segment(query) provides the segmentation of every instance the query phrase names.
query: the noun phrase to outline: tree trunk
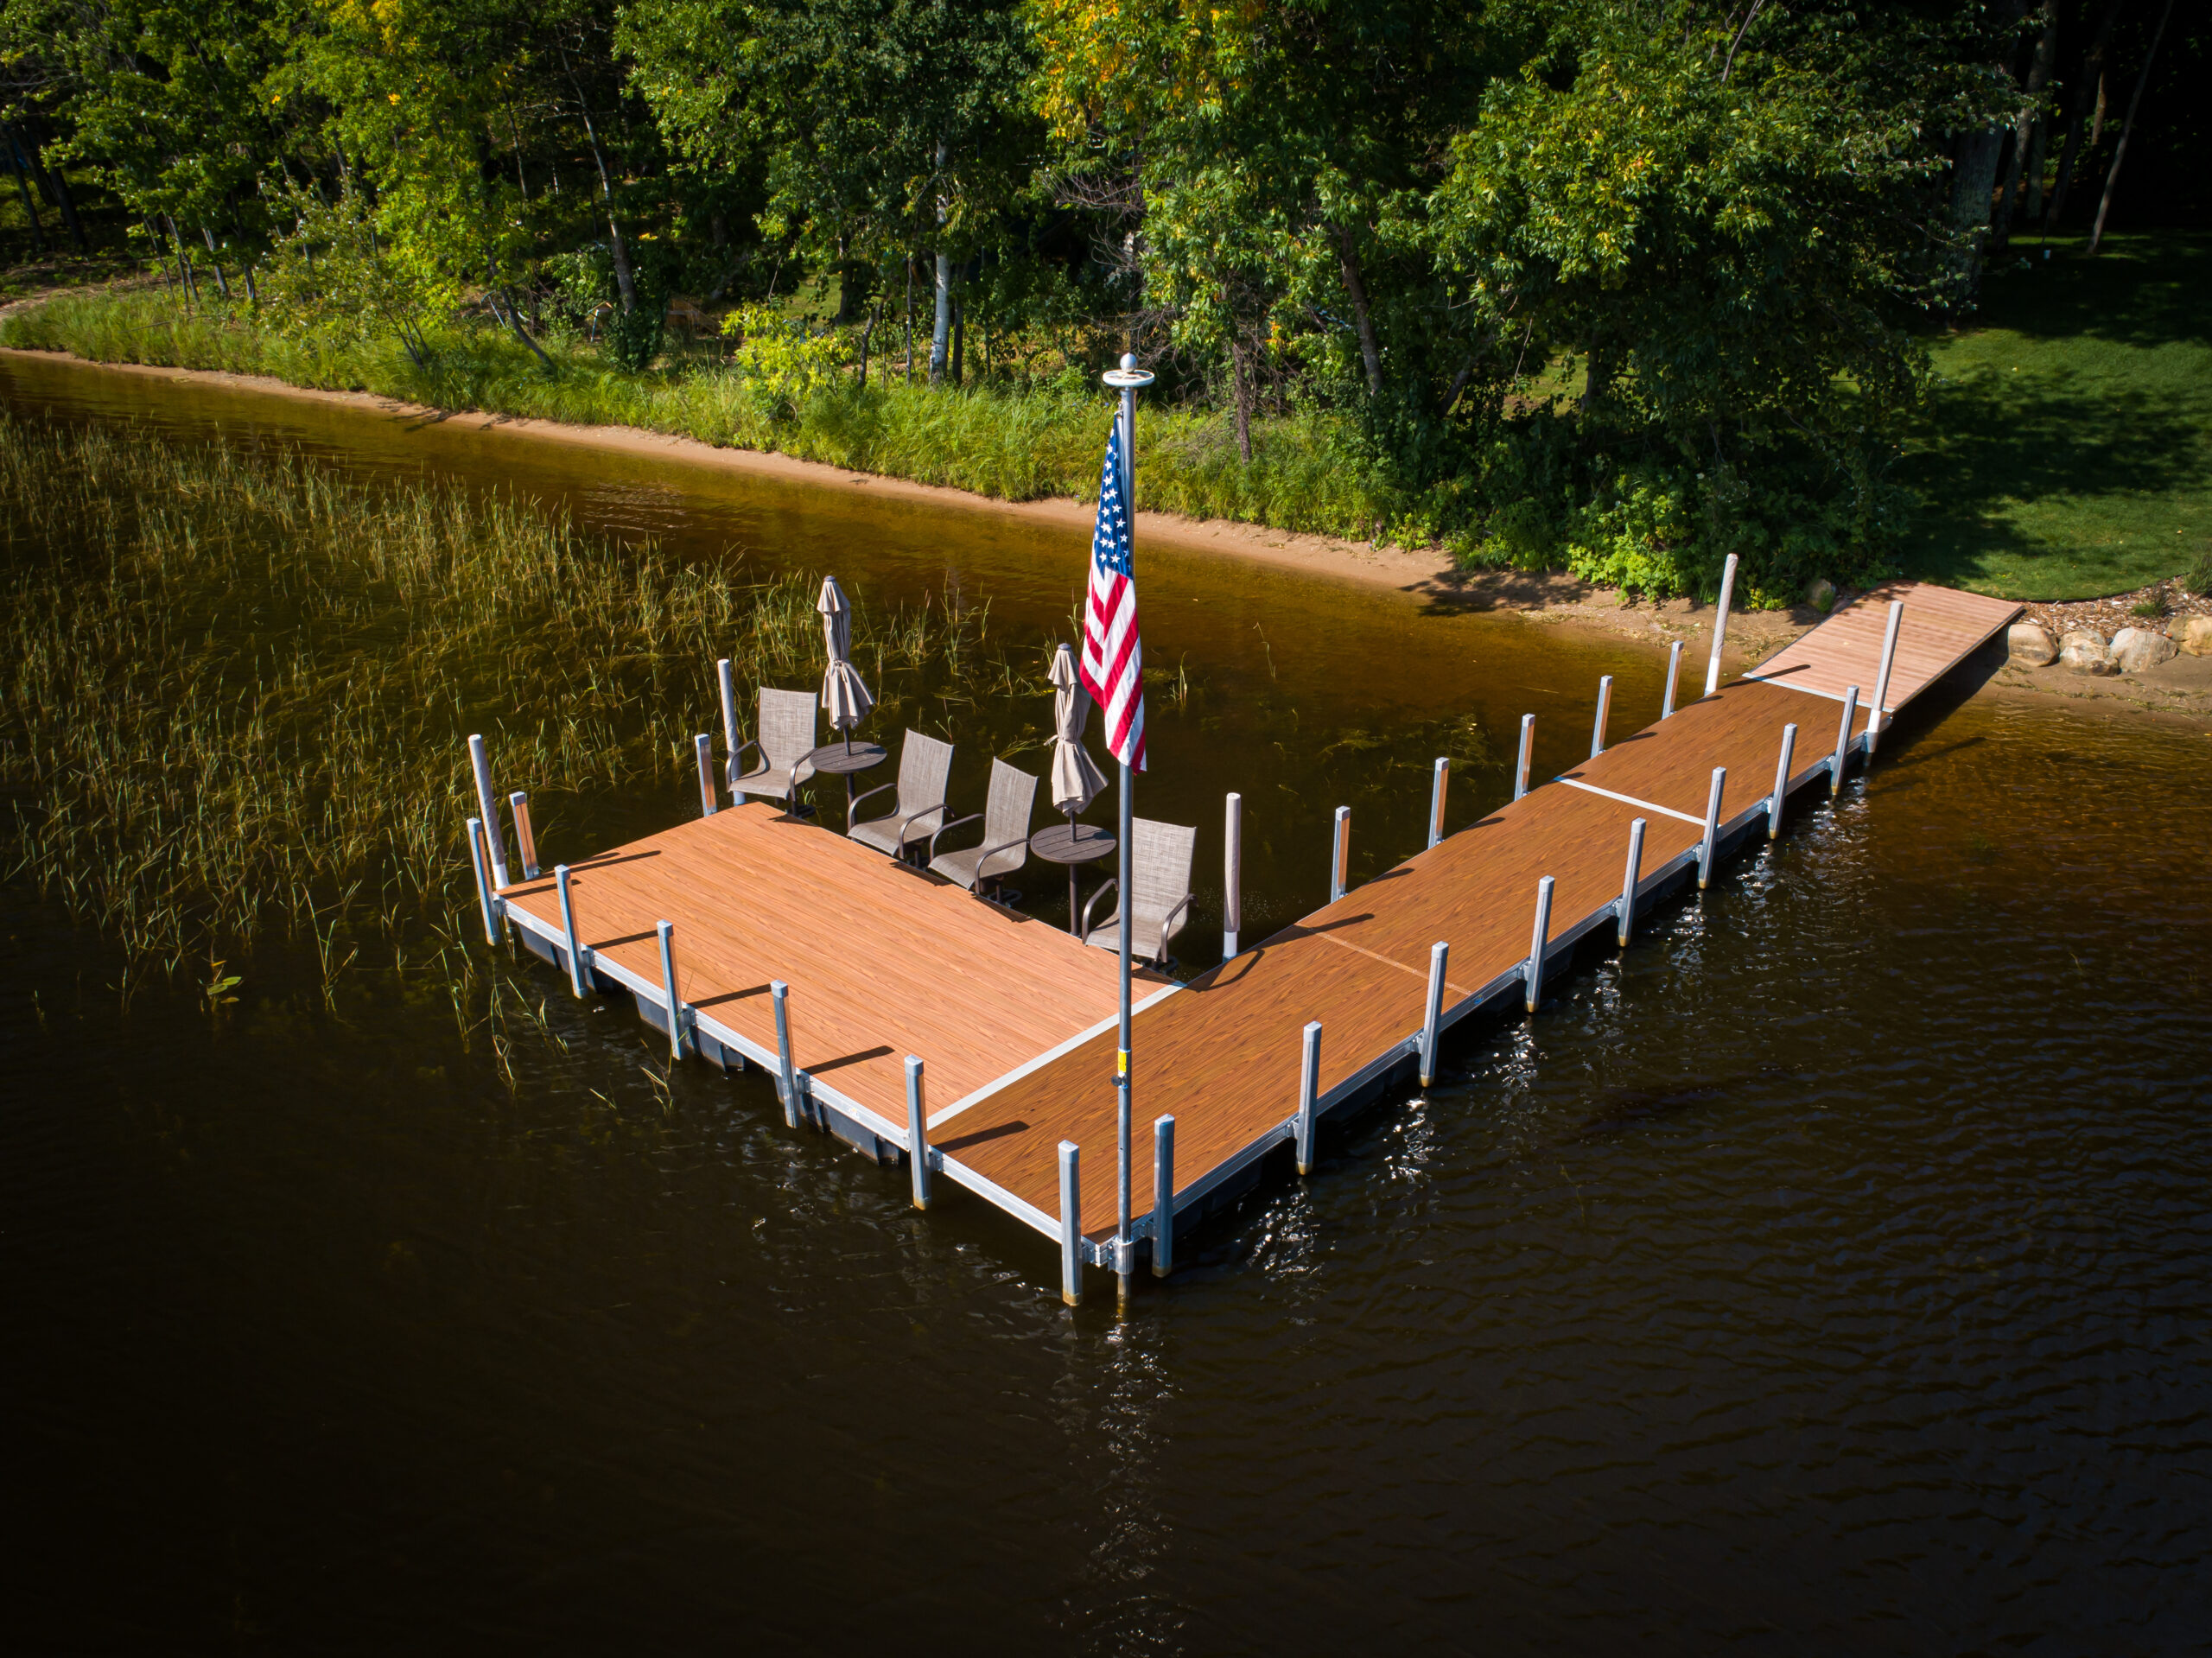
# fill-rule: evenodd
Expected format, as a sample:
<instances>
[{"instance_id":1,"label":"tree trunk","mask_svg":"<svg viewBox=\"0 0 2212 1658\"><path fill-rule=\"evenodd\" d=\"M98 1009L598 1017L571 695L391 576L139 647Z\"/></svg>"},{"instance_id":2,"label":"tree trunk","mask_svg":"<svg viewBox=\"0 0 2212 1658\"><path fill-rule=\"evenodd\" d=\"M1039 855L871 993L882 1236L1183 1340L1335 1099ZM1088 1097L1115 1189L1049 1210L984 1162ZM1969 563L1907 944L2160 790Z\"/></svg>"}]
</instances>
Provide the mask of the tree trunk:
<instances>
[{"instance_id":1,"label":"tree trunk","mask_svg":"<svg viewBox=\"0 0 2212 1658\"><path fill-rule=\"evenodd\" d=\"M2167 0L2152 37L2128 106L2087 251L2094 256L2099 248L2139 105L2165 28L2171 17L2174 0Z\"/></svg>"},{"instance_id":2,"label":"tree trunk","mask_svg":"<svg viewBox=\"0 0 2212 1658\"><path fill-rule=\"evenodd\" d=\"M1951 229L1955 240L1947 257L1952 275L1947 308L1955 314L1971 309L1978 288L1999 155L2005 134L2000 130L1959 134L1950 205Z\"/></svg>"},{"instance_id":3,"label":"tree trunk","mask_svg":"<svg viewBox=\"0 0 2212 1658\"><path fill-rule=\"evenodd\" d=\"M60 167L48 168L42 160L37 144L29 138L24 128L10 124L10 133L26 161L32 177L41 196L57 209L79 253L90 252L89 241L76 213L75 205Z\"/></svg>"},{"instance_id":4,"label":"tree trunk","mask_svg":"<svg viewBox=\"0 0 2212 1658\"><path fill-rule=\"evenodd\" d=\"M1234 427L1241 460L1249 467L1253 459L1250 431L1251 393L1243 347L1233 322L1229 340L1234 405Z\"/></svg>"},{"instance_id":5,"label":"tree trunk","mask_svg":"<svg viewBox=\"0 0 2212 1658\"><path fill-rule=\"evenodd\" d=\"M511 287L500 279L496 266L486 273L492 279L492 288L505 300L505 312L503 320L518 340L537 357L550 378L556 372L555 365L535 340L522 327L518 303ZM495 302L493 307L495 317L499 315L499 308Z\"/></svg>"},{"instance_id":6,"label":"tree trunk","mask_svg":"<svg viewBox=\"0 0 2212 1658\"><path fill-rule=\"evenodd\" d=\"M1360 264L1353 251L1348 231L1338 230L1341 275L1351 305L1367 382L1371 396L1381 396L1383 387L1378 342L1371 317Z\"/></svg>"},{"instance_id":7,"label":"tree trunk","mask_svg":"<svg viewBox=\"0 0 2212 1658\"><path fill-rule=\"evenodd\" d=\"M951 295L952 264L950 255L941 250L935 255L935 304L929 369L929 384L933 387L942 385L945 377L950 335L953 305Z\"/></svg>"},{"instance_id":8,"label":"tree trunk","mask_svg":"<svg viewBox=\"0 0 2212 1658\"><path fill-rule=\"evenodd\" d=\"M219 262L216 244L210 229L203 225L202 232L203 238L210 254L211 264L214 270L220 296L227 303L231 298L224 272Z\"/></svg>"},{"instance_id":9,"label":"tree trunk","mask_svg":"<svg viewBox=\"0 0 2212 1658\"><path fill-rule=\"evenodd\" d=\"M2040 223L2044 198L2044 180L2047 162L2047 148L2050 126L2050 118L2046 115L2037 118L2031 137L2027 179L2023 206L2023 218Z\"/></svg>"},{"instance_id":10,"label":"tree trunk","mask_svg":"<svg viewBox=\"0 0 2212 1658\"><path fill-rule=\"evenodd\" d=\"M2109 41L2126 0L2110 0L2083 62L2081 83L2075 90L2072 113L2052 194L2047 206L2044 229L2047 234L2061 219L2094 99L2097 102L2101 122L2103 64Z\"/></svg>"},{"instance_id":11,"label":"tree trunk","mask_svg":"<svg viewBox=\"0 0 2212 1658\"><path fill-rule=\"evenodd\" d=\"M953 311L950 373L951 382L957 388L963 384L965 350L965 303L956 302Z\"/></svg>"},{"instance_id":12,"label":"tree trunk","mask_svg":"<svg viewBox=\"0 0 2212 1658\"><path fill-rule=\"evenodd\" d=\"M48 250L35 198L10 130L7 137L10 166L17 183L30 229L35 254L42 259Z\"/></svg>"},{"instance_id":13,"label":"tree trunk","mask_svg":"<svg viewBox=\"0 0 2212 1658\"><path fill-rule=\"evenodd\" d=\"M1995 219L1994 242L2000 246L2007 243L2018 199L2019 184L2030 155L2032 139L2037 126L2042 94L2050 79L2056 52L2058 24L2057 0L2042 0L2039 11L2043 24L2024 87L2020 112L2015 124L2010 163Z\"/></svg>"},{"instance_id":14,"label":"tree trunk","mask_svg":"<svg viewBox=\"0 0 2212 1658\"><path fill-rule=\"evenodd\" d=\"M601 184L610 238L610 247L619 293L626 314L636 310L638 293L626 245L613 211L610 175L582 89L563 48L560 55L577 98L579 111Z\"/></svg>"},{"instance_id":15,"label":"tree trunk","mask_svg":"<svg viewBox=\"0 0 2212 1658\"><path fill-rule=\"evenodd\" d=\"M912 328L913 311L914 259L911 249L906 256L906 288L904 321L904 373L906 384L911 386L913 379Z\"/></svg>"},{"instance_id":16,"label":"tree trunk","mask_svg":"<svg viewBox=\"0 0 2212 1658\"><path fill-rule=\"evenodd\" d=\"M858 387L864 391L867 385L872 337L880 315L881 303L880 295L871 305L868 324L863 331L861 341Z\"/></svg>"},{"instance_id":17,"label":"tree trunk","mask_svg":"<svg viewBox=\"0 0 2212 1658\"><path fill-rule=\"evenodd\" d=\"M91 252L91 243L81 222L62 167L58 165L52 170L54 184L62 214L73 242L80 253Z\"/></svg>"}]
</instances>

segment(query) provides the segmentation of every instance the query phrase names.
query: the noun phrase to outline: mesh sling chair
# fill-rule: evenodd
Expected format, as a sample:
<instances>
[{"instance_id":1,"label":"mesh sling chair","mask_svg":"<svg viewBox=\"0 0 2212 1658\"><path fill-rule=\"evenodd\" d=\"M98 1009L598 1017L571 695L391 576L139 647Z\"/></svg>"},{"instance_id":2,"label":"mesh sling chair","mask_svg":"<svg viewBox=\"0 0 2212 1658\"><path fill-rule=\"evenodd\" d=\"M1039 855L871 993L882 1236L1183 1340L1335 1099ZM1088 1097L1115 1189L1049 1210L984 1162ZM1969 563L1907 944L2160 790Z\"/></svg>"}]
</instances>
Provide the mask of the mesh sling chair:
<instances>
[{"instance_id":1,"label":"mesh sling chair","mask_svg":"<svg viewBox=\"0 0 2212 1658\"><path fill-rule=\"evenodd\" d=\"M1190 880L1197 829L1135 817L1131 852L1133 955L1165 970L1173 964L1168 944L1186 922L1192 903ZM1093 913L1102 899L1118 886L1118 877L1102 884L1084 908L1082 929L1084 943L1114 951L1119 948L1120 901L1104 920L1093 926Z\"/></svg>"},{"instance_id":2,"label":"mesh sling chair","mask_svg":"<svg viewBox=\"0 0 2212 1658\"><path fill-rule=\"evenodd\" d=\"M929 869L980 897L986 885L996 888L1005 877L1023 867L1028 856L1028 829L1039 778L994 758L985 811L948 822L930 838ZM947 832L982 820L982 841L976 847L938 852L938 842ZM1018 894L1001 895L1008 903Z\"/></svg>"},{"instance_id":3,"label":"mesh sling chair","mask_svg":"<svg viewBox=\"0 0 2212 1658\"><path fill-rule=\"evenodd\" d=\"M911 850L925 848L931 835L942 825L953 747L949 744L910 730L906 733L896 783L871 789L855 798L849 809L848 836L895 858L904 859ZM895 789L896 805L887 815L864 821L859 819L859 807L872 797Z\"/></svg>"},{"instance_id":4,"label":"mesh sling chair","mask_svg":"<svg viewBox=\"0 0 2212 1658\"><path fill-rule=\"evenodd\" d=\"M796 804L796 790L814 774L803 763L815 747L817 702L814 694L763 688L759 691L758 738L742 744L729 762L728 781L734 799L750 795L782 800L788 810ZM757 758L753 769L740 773L739 766L748 751Z\"/></svg>"}]
</instances>

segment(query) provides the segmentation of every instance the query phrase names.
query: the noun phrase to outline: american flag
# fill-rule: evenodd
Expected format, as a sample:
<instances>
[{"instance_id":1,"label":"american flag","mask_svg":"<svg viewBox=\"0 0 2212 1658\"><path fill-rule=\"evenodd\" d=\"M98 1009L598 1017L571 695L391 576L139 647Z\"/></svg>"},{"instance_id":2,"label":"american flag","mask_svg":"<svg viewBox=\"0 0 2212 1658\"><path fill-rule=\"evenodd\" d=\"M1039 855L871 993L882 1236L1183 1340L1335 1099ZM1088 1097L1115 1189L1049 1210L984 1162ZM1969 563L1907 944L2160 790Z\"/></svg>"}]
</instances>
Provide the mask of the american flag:
<instances>
[{"instance_id":1,"label":"american flag","mask_svg":"<svg viewBox=\"0 0 2212 1658\"><path fill-rule=\"evenodd\" d=\"M1141 650L1133 573L1131 513L1119 419L1110 432L1103 467L1095 530L1080 671L1082 684L1103 711L1108 746L1116 758L1135 772L1145 769L1144 715L1141 680Z\"/></svg>"}]
</instances>

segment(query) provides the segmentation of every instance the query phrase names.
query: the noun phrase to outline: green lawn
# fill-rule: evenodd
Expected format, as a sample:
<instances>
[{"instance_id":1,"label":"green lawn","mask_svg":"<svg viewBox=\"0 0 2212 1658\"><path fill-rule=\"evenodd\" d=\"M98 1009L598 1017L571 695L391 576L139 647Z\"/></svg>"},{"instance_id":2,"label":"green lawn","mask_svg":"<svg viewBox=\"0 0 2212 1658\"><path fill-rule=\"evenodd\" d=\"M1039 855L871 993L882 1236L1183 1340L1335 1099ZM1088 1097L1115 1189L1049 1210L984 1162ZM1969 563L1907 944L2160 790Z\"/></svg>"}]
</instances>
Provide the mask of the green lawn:
<instances>
[{"instance_id":1,"label":"green lawn","mask_svg":"<svg viewBox=\"0 0 2212 1658\"><path fill-rule=\"evenodd\" d=\"M2109 595L2181 574L2212 556L2212 236L2169 233L2108 239L2096 259L2083 257L2078 238L2054 239L2048 261L2039 243L2018 242L1986 276L1978 326L1934 342L1937 385L1901 472L1923 504L1903 560L1908 574L2013 599L2050 600Z\"/></svg>"}]
</instances>

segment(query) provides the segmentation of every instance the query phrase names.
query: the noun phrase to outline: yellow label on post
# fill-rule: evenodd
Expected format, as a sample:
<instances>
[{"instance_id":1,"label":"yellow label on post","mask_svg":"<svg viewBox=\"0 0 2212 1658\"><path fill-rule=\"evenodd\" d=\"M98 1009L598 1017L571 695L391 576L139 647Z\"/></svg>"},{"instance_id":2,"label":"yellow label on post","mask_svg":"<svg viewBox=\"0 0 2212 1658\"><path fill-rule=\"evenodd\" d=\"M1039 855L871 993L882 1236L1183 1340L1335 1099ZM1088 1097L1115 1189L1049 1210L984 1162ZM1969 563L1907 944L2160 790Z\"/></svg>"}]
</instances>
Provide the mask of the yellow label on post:
<instances>
[{"instance_id":1,"label":"yellow label on post","mask_svg":"<svg viewBox=\"0 0 2212 1658\"><path fill-rule=\"evenodd\" d=\"M1129 1065L1130 1055L1128 1050L1117 1050L1116 1076L1120 1077L1126 1077L1129 1073Z\"/></svg>"}]
</instances>

